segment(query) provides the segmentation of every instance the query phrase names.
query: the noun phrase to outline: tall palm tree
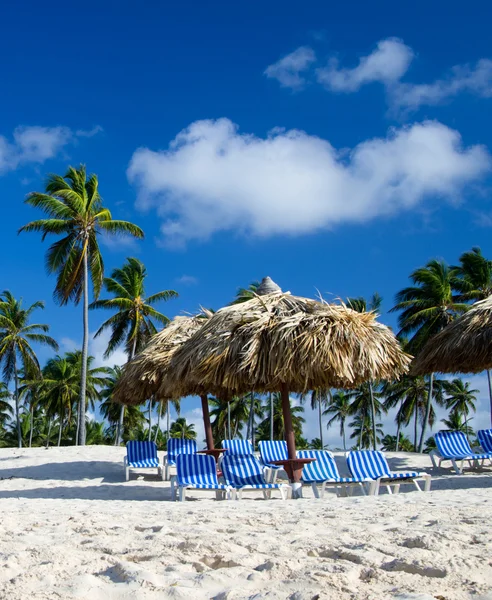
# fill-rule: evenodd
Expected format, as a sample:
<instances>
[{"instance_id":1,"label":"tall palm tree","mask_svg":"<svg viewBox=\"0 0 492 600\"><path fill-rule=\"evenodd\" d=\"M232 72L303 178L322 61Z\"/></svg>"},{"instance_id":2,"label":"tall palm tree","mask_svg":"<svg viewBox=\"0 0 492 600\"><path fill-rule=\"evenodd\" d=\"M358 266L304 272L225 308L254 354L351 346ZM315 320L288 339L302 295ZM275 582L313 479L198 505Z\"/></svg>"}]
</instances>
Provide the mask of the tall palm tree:
<instances>
[{"instance_id":1,"label":"tall palm tree","mask_svg":"<svg viewBox=\"0 0 492 600\"><path fill-rule=\"evenodd\" d=\"M109 293L113 294L113 298L97 300L90 305L91 310L99 308L118 311L102 324L94 336L97 337L107 329L111 329L111 335L105 354L106 358L110 356L122 342L124 342L129 362L142 349L148 341L157 331L154 320L165 326L170 321L167 317L153 308L154 304L160 301L166 301L179 295L173 290L165 290L146 297L145 292L145 281L147 274L144 264L136 258L127 258L123 267L114 269L110 277L104 279L104 286ZM121 404L117 438L117 445L121 444L121 433L123 425L125 406Z\"/></svg>"},{"instance_id":2,"label":"tall palm tree","mask_svg":"<svg viewBox=\"0 0 492 600\"><path fill-rule=\"evenodd\" d=\"M64 236L51 245L46 256L46 264L49 272L57 274L57 281L54 293L55 300L64 305L71 301L78 304L83 297L83 336L81 380L78 417L79 427L78 443L84 446L86 436L85 425L86 385L89 331L88 318L89 294L89 276L92 281L94 298L98 298L104 278L104 267L97 236L101 233L113 235L128 234L138 238L143 238L143 231L132 223L113 219L110 211L104 207L98 188L98 177L94 174L87 176L85 165L81 165L76 169L70 166L64 177L54 174L49 175L44 192L31 192L26 199L26 203L43 211L48 218L33 221L22 227L20 231L41 231L43 240L49 235Z\"/></svg>"},{"instance_id":3,"label":"tall palm tree","mask_svg":"<svg viewBox=\"0 0 492 600\"><path fill-rule=\"evenodd\" d=\"M376 418L380 416L384 410L384 406L380 400L382 396L381 392L374 389L372 382L366 382L361 385L350 393L352 400L351 408L352 414L362 418L367 417L371 422L373 429L370 438L373 444L373 449L376 449L376 445L379 440L376 430ZM360 431L362 436L362 428Z\"/></svg>"},{"instance_id":4,"label":"tall palm tree","mask_svg":"<svg viewBox=\"0 0 492 600\"><path fill-rule=\"evenodd\" d=\"M459 414L463 418L465 426L468 420L468 416L472 410L474 413L477 409L475 404L479 390L474 389L470 389L470 382L464 382L461 378L457 378L450 381L445 381L443 384L443 389L445 396L445 401L448 409Z\"/></svg>"},{"instance_id":5,"label":"tall palm tree","mask_svg":"<svg viewBox=\"0 0 492 600\"><path fill-rule=\"evenodd\" d=\"M172 423L170 431L171 437L175 438L188 439L196 439L196 433L194 424L188 423L184 417L178 417L176 421Z\"/></svg>"},{"instance_id":6,"label":"tall palm tree","mask_svg":"<svg viewBox=\"0 0 492 600\"><path fill-rule=\"evenodd\" d=\"M460 265L454 268L457 276L455 282L455 287L459 292L461 300L470 301L476 301L484 299L492 294L492 261L484 257L479 247L474 247L472 250L464 253L459 257ZM492 375L490 370L487 370L489 393L490 414L492 420Z\"/></svg>"},{"instance_id":7,"label":"tall palm tree","mask_svg":"<svg viewBox=\"0 0 492 600\"><path fill-rule=\"evenodd\" d=\"M368 303L363 297L355 298L348 298L346 303L348 307L360 313L363 313L369 311L379 311L382 304L382 297L376 292L375 292ZM377 437L376 432L376 414L374 396L373 383L369 380L368 386L371 402L371 418L373 429L373 443L376 444ZM374 450L376 450L376 446L374 445Z\"/></svg>"},{"instance_id":8,"label":"tall palm tree","mask_svg":"<svg viewBox=\"0 0 492 600\"><path fill-rule=\"evenodd\" d=\"M323 414L330 417L327 423L327 428L329 428L333 423L338 422L340 423L340 434L342 438L344 451L347 451L346 442L346 432L345 427L347 418L354 413L351 404L352 394L339 389L333 396L331 404L324 410Z\"/></svg>"},{"instance_id":9,"label":"tall palm tree","mask_svg":"<svg viewBox=\"0 0 492 600\"><path fill-rule=\"evenodd\" d=\"M390 311L401 311L398 320L400 331L399 335L411 336L408 342L408 350L416 355L428 340L434 335L440 331L458 315L466 310L466 304L460 302L453 292L457 274L455 269L450 267L442 260L433 259L424 267L416 269L410 276L413 285L403 289L396 296L396 304ZM426 430L429 420L433 391L434 374L430 373L429 390L425 415L418 449L419 453L423 451Z\"/></svg>"},{"instance_id":10,"label":"tall palm tree","mask_svg":"<svg viewBox=\"0 0 492 600\"><path fill-rule=\"evenodd\" d=\"M322 445L324 448L323 433L323 425L322 418L323 414L327 414L324 410L330 405L332 401L332 397L331 390L316 389L311 391L310 399L311 399L310 405L312 410L318 409L318 423L320 432L320 436L319 438ZM301 394L300 398L301 404L305 403L307 396L306 394Z\"/></svg>"},{"instance_id":11,"label":"tall palm tree","mask_svg":"<svg viewBox=\"0 0 492 600\"><path fill-rule=\"evenodd\" d=\"M20 367L27 373L39 373L40 369L38 360L35 353L30 344L36 343L58 349L58 343L47 334L50 326L43 324L30 324L29 321L32 314L38 308L44 308L44 302L38 301L27 308L23 308L22 299L16 300L12 294L6 290L0 296L0 364L3 364L3 374L4 380L7 384L14 380L14 392L16 423L18 438L18 446L22 448L22 437L20 417L19 372Z\"/></svg>"}]
</instances>

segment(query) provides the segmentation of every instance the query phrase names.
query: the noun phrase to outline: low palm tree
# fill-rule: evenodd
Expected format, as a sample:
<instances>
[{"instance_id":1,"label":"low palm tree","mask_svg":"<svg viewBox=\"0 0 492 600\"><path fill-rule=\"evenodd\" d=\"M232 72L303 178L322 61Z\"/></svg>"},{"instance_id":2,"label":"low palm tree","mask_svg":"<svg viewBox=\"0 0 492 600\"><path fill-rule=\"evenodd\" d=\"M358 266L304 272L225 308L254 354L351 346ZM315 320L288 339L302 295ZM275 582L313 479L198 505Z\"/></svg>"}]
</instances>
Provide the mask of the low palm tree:
<instances>
[{"instance_id":1,"label":"low palm tree","mask_svg":"<svg viewBox=\"0 0 492 600\"><path fill-rule=\"evenodd\" d=\"M127 258L123 267L114 269L110 277L104 279L104 285L108 293L112 294L113 298L97 300L92 303L89 308L118 311L102 324L94 336L97 337L108 329L112 332L105 354L107 359L117 348L123 342L130 362L137 352L141 351L149 340L157 331L154 321L164 326L169 323L169 319L152 306L158 302L167 301L178 296L177 292L173 290L164 290L146 297L145 288L145 281L147 277L147 272L143 263L135 258ZM123 425L125 406L121 404L117 439L117 445L121 444L121 432Z\"/></svg>"},{"instance_id":2,"label":"low palm tree","mask_svg":"<svg viewBox=\"0 0 492 600\"><path fill-rule=\"evenodd\" d=\"M324 447L322 442L320 438L313 438L309 444L309 449L316 450L324 450Z\"/></svg>"},{"instance_id":3,"label":"low palm tree","mask_svg":"<svg viewBox=\"0 0 492 600\"><path fill-rule=\"evenodd\" d=\"M86 427L87 429L87 434L86 443L89 445L103 445L108 443L109 439L103 422L99 422L94 420L88 420Z\"/></svg>"},{"instance_id":4,"label":"low palm tree","mask_svg":"<svg viewBox=\"0 0 492 600\"><path fill-rule=\"evenodd\" d=\"M144 234L141 229L132 223L113 219L110 211L104 207L99 191L98 179L95 174L87 176L85 165L81 165L76 169L70 166L64 177L54 174L49 175L44 192L31 192L26 199L26 203L43 211L48 217L30 222L18 231L41 232L43 241L49 235L63 236L48 248L46 263L49 272L57 275L57 281L54 293L55 300L64 305L71 301L78 304L83 297L83 333L81 377L78 422L79 422L78 443L84 446L86 437L86 419L83 411L86 404L86 385L89 332L88 318L89 296L89 277L91 278L94 297L98 298L103 283L104 273L104 266L97 237L102 233L112 235L128 234L136 238L142 238Z\"/></svg>"},{"instance_id":5,"label":"low palm tree","mask_svg":"<svg viewBox=\"0 0 492 600\"><path fill-rule=\"evenodd\" d=\"M457 431L462 432L468 437L472 436L474 432L472 427L463 419L460 413L456 412L451 412L447 419L442 419L441 421L445 426L447 430L452 431Z\"/></svg>"},{"instance_id":6,"label":"low palm tree","mask_svg":"<svg viewBox=\"0 0 492 600\"><path fill-rule=\"evenodd\" d=\"M30 343L35 343L57 349L59 344L47 334L50 326L43 324L29 324L30 318L34 310L44 308L44 303L40 301L34 303L27 308L23 308L22 299L16 300L12 294L6 290L0 296L0 362L3 366L3 378L7 384L14 380L14 394L16 423L18 438L18 446L22 448L22 437L20 417L19 376L20 369L31 374L40 372L39 362Z\"/></svg>"},{"instance_id":7,"label":"low palm tree","mask_svg":"<svg viewBox=\"0 0 492 600\"><path fill-rule=\"evenodd\" d=\"M407 436L406 437L403 433L399 433L399 436L385 435L381 441L382 446L382 450L387 452L392 451L414 452L415 448Z\"/></svg>"},{"instance_id":8,"label":"low palm tree","mask_svg":"<svg viewBox=\"0 0 492 600\"><path fill-rule=\"evenodd\" d=\"M460 314L467 309L467 305L459 301L459 297L454 294L454 288L457 276L456 269L449 267L444 261L433 259L424 266L415 270L410 276L413 285L403 289L396 296L396 304L390 311L401 311L398 320L400 329L399 336L410 336L408 342L408 350L416 356L430 338L441 330ZM429 390L421 435L418 449L419 453L423 451L426 429L429 422L433 392L434 374L431 372L429 379Z\"/></svg>"},{"instance_id":9,"label":"low palm tree","mask_svg":"<svg viewBox=\"0 0 492 600\"><path fill-rule=\"evenodd\" d=\"M373 439L374 431L371 419L368 415L357 415L349 425L354 429L350 437L352 439L357 439L359 449L369 449L380 443L383 435L383 432L381 423L376 423L376 440Z\"/></svg>"},{"instance_id":10,"label":"low palm tree","mask_svg":"<svg viewBox=\"0 0 492 600\"><path fill-rule=\"evenodd\" d=\"M448 409L455 413L459 414L462 417L465 427L468 420L468 415L472 412L476 412L476 401L479 390L475 389L470 389L470 382L464 382L461 378L456 378L451 381L446 381L443 383L444 399Z\"/></svg>"},{"instance_id":11,"label":"low palm tree","mask_svg":"<svg viewBox=\"0 0 492 600\"><path fill-rule=\"evenodd\" d=\"M281 440L285 439L285 432L281 396L279 393L273 393L272 397L273 403L273 436L275 440ZM297 445L297 440L302 438L302 427L305 420L302 416L304 412L304 407L299 405L293 405L292 397L290 400L293 429L296 437L296 447ZM257 435L258 440L270 440L270 414L262 420L258 426Z\"/></svg>"},{"instance_id":12,"label":"low palm tree","mask_svg":"<svg viewBox=\"0 0 492 600\"><path fill-rule=\"evenodd\" d=\"M235 298L230 304L231 305L239 304L252 299L255 295L257 290L260 285L260 281L252 281L247 288L238 288Z\"/></svg>"},{"instance_id":13,"label":"low palm tree","mask_svg":"<svg viewBox=\"0 0 492 600\"><path fill-rule=\"evenodd\" d=\"M171 427L170 432L172 438L191 439L196 439L196 433L194 424L188 423L184 417L178 417L176 421L172 423Z\"/></svg>"},{"instance_id":14,"label":"low palm tree","mask_svg":"<svg viewBox=\"0 0 492 600\"><path fill-rule=\"evenodd\" d=\"M376 389L375 390L372 382L367 382L362 384L350 393L352 399L351 408L351 413L362 418L369 418L373 428L371 438L373 445L373 449L376 449L376 445L379 440L375 425L376 421L375 418L380 417L385 410L381 401L382 393Z\"/></svg>"},{"instance_id":15,"label":"low palm tree","mask_svg":"<svg viewBox=\"0 0 492 600\"><path fill-rule=\"evenodd\" d=\"M347 451L346 442L346 422L349 416L353 414L352 404L351 403L353 395L342 390L339 390L333 395L331 404L325 410L323 414L330 417L327 423L327 429L333 424L337 422L340 424L340 435L342 438L344 451Z\"/></svg>"},{"instance_id":16,"label":"low palm tree","mask_svg":"<svg viewBox=\"0 0 492 600\"><path fill-rule=\"evenodd\" d=\"M13 415L13 411L12 407L8 401L12 397L5 382L0 381L0 428L4 427L7 422L11 419Z\"/></svg>"}]
</instances>

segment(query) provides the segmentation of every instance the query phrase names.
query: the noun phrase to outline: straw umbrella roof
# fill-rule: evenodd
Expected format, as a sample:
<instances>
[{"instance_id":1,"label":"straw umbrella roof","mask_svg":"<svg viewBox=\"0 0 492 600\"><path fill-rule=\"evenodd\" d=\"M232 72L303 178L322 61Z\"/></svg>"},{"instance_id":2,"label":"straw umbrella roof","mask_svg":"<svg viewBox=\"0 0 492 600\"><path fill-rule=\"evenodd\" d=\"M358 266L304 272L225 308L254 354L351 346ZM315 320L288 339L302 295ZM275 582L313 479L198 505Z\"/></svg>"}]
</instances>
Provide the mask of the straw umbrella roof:
<instances>
[{"instance_id":1,"label":"straw umbrella roof","mask_svg":"<svg viewBox=\"0 0 492 600\"><path fill-rule=\"evenodd\" d=\"M153 336L146 348L124 367L122 376L113 395L113 401L128 405L136 405L141 404L154 395L158 400L167 400L177 398L166 386L166 372L173 355L180 347L187 340L201 328L211 314L206 310L201 314L193 317L177 316L162 330ZM201 386L194 386L188 393L201 393Z\"/></svg>"},{"instance_id":2,"label":"straw umbrella roof","mask_svg":"<svg viewBox=\"0 0 492 600\"><path fill-rule=\"evenodd\" d=\"M484 300L475 303L470 310L430 339L412 365L411 372L415 375L435 372L450 373L476 373L492 368L492 295Z\"/></svg>"},{"instance_id":3,"label":"straw umbrella roof","mask_svg":"<svg viewBox=\"0 0 492 600\"><path fill-rule=\"evenodd\" d=\"M377 321L374 313L359 313L341 304L335 305L291 295L280 291L257 296L243 303L222 308L209 318L199 330L172 355L168 371L169 387L177 397L183 394L190 385L199 383L206 390L217 386L239 393L255 390L259 392L278 391L283 384L287 384L291 392L303 392L311 389L335 387L354 388L366 380L395 379L407 371L411 358L404 353L391 330Z\"/></svg>"}]
</instances>

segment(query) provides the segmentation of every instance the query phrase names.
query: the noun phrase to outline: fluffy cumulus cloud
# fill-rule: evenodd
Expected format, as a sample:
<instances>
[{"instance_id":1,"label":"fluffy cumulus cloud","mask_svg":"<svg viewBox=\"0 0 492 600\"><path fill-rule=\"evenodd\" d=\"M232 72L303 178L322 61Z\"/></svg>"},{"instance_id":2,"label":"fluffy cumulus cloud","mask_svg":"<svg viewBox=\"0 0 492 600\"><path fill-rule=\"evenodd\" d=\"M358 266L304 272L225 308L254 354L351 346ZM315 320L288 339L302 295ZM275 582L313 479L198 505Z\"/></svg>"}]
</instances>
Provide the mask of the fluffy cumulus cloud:
<instances>
[{"instance_id":1,"label":"fluffy cumulus cloud","mask_svg":"<svg viewBox=\"0 0 492 600\"><path fill-rule=\"evenodd\" d=\"M390 131L386 138L374 138L361 143L349 151L340 152L327 141L298 130L285 131L277 129L264 138L239 133L237 127L227 119L196 121L177 136L166 152L141 148L134 153L128 169L128 177L138 188L138 205L144 209L156 208L163 220L162 232L168 242L181 243L189 239L205 239L218 231L231 230L262 236L277 234L306 234L342 223L361 222L416 206L429 196L457 199L464 185L481 177L491 169L491 158L485 148L479 146L463 147L459 133L437 122L429 121Z\"/></svg>"},{"instance_id":2,"label":"fluffy cumulus cloud","mask_svg":"<svg viewBox=\"0 0 492 600\"><path fill-rule=\"evenodd\" d=\"M331 92L342 93L352 93L358 91L362 86L376 82L384 85L389 105L392 109L409 111L418 109L421 105L436 105L446 101L461 93L467 92L482 97L492 97L492 60L480 59L475 64L455 65L445 76L430 83L410 83L402 81L415 57L414 51L401 40L397 38L388 38L378 42L375 49L368 54L360 58L357 65L352 67L342 67L339 60L334 57L330 58L327 65L315 69L317 82ZM314 51L308 47L301 47L266 69L265 75L278 79L282 86L300 89L307 81L300 74L316 61Z\"/></svg>"},{"instance_id":3,"label":"fluffy cumulus cloud","mask_svg":"<svg viewBox=\"0 0 492 600\"><path fill-rule=\"evenodd\" d=\"M68 145L75 142L78 137L92 137L102 129L98 126L89 131L79 130L74 133L70 128L61 126L52 127L32 126L19 126L14 130L11 141L6 136L0 136L0 175L26 164L41 164L57 155Z\"/></svg>"},{"instance_id":4,"label":"fluffy cumulus cloud","mask_svg":"<svg viewBox=\"0 0 492 600\"><path fill-rule=\"evenodd\" d=\"M306 81L301 74L307 70L311 64L315 62L316 56L314 52L311 48L302 46L295 50L267 68L264 73L267 77L278 80L281 86L293 89L299 89L303 87Z\"/></svg>"},{"instance_id":5,"label":"fluffy cumulus cloud","mask_svg":"<svg viewBox=\"0 0 492 600\"><path fill-rule=\"evenodd\" d=\"M330 90L338 92L355 92L363 85L374 82L379 82L389 86L399 80L406 72L414 56L412 49L396 38L379 41L376 48L370 55L361 58L358 65L353 68L340 68L337 58L332 58L327 67L317 69L317 80Z\"/></svg>"}]
</instances>

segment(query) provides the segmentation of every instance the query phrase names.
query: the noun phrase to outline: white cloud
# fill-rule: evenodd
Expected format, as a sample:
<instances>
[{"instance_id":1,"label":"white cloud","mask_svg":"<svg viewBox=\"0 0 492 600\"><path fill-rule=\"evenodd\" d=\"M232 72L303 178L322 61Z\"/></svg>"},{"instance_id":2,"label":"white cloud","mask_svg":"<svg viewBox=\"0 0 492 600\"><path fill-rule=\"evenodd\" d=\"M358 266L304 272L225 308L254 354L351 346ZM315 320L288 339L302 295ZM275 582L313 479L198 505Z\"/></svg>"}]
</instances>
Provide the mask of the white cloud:
<instances>
[{"instance_id":1,"label":"white cloud","mask_svg":"<svg viewBox=\"0 0 492 600\"><path fill-rule=\"evenodd\" d=\"M89 354L94 357L94 367L102 367L100 366L112 367L115 365L122 365L126 363L128 359L127 355L123 347L119 347L116 351L111 354L109 358L105 358L104 354L107 348L111 334L110 330L104 330L96 339L94 336L95 332L90 332L89 343Z\"/></svg>"},{"instance_id":2,"label":"white cloud","mask_svg":"<svg viewBox=\"0 0 492 600\"><path fill-rule=\"evenodd\" d=\"M136 239L127 235L111 235L103 234L100 238L101 243L107 248L112 251L117 252L126 252L130 250L133 252L137 252L140 248Z\"/></svg>"},{"instance_id":3,"label":"white cloud","mask_svg":"<svg viewBox=\"0 0 492 600\"><path fill-rule=\"evenodd\" d=\"M239 133L232 121L225 119L197 121L177 135L166 152L140 148L134 153L128 169L128 177L139 189L137 204L142 209L155 208L164 221L161 230L167 243L179 244L191 239L205 239L219 231L230 230L261 236L277 234L306 234L342 223L361 222L414 207L430 195L454 200L458 199L463 186L483 176L491 167L491 157L483 146L463 147L459 133L437 122L429 121L390 131L386 138L375 138L361 143L350 151L337 151L328 141L297 130L285 131L277 129L264 138Z\"/></svg>"},{"instance_id":4,"label":"white cloud","mask_svg":"<svg viewBox=\"0 0 492 600\"><path fill-rule=\"evenodd\" d=\"M264 73L267 77L278 80L282 87L286 87L294 89L301 89L305 83L305 79L300 74L308 69L311 64L315 62L316 58L314 51L311 48L302 46L295 50L267 68Z\"/></svg>"},{"instance_id":5,"label":"white cloud","mask_svg":"<svg viewBox=\"0 0 492 600\"><path fill-rule=\"evenodd\" d=\"M104 131L103 127L99 125L95 125L92 129L88 130L86 130L80 129L75 132L76 137L84 137L89 138L94 136Z\"/></svg>"},{"instance_id":6,"label":"white cloud","mask_svg":"<svg viewBox=\"0 0 492 600\"><path fill-rule=\"evenodd\" d=\"M358 65L351 69L339 68L339 61L333 57L326 68L317 69L316 73L318 82L323 84L328 90L339 92L355 92L363 85L374 82L380 82L387 86L399 80L406 72L414 56L412 49L396 38L390 38L378 42L376 49L370 54L361 58Z\"/></svg>"},{"instance_id":7,"label":"white cloud","mask_svg":"<svg viewBox=\"0 0 492 600\"><path fill-rule=\"evenodd\" d=\"M196 277L188 275L185 274L175 280L178 283L186 286L195 285L198 283L198 279Z\"/></svg>"},{"instance_id":8,"label":"white cloud","mask_svg":"<svg viewBox=\"0 0 492 600\"><path fill-rule=\"evenodd\" d=\"M388 90L390 102L394 107L413 110L422 105L436 105L463 92L468 92L486 98L492 97L492 60L481 59L474 66L466 65L459 65L452 68L447 78L437 80L429 84L421 84L401 83Z\"/></svg>"},{"instance_id":9,"label":"white cloud","mask_svg":"<svg viewBox=\"0 0 492 600\"><path fill-rule=\"evenodd\" d=\"M26 164L41 164L57 155L68 145L76 142L76 137L91 137L101 130L100 126L97 126L90 131L79 130L74 134L70 128L62 126L51 127L35 126L19 126L14 130L11 142L4 136L0 136L0 175Z\"/></svg>"}]
</instances>

